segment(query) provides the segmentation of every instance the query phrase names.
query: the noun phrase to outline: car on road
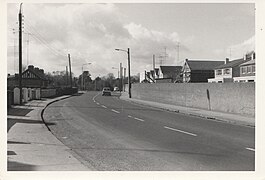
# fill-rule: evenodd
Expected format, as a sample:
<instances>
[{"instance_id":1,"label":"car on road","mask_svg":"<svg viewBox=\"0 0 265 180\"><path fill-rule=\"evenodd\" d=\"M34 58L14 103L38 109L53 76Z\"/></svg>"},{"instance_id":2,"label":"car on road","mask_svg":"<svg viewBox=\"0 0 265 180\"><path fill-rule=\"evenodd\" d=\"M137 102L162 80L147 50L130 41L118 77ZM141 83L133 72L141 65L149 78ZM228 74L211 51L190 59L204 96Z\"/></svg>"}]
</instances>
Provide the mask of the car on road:
<instances>
[{"instance_id":1,"label":"car on road","mask_svg":"<svg viewBox=\"0 0 265 180\"><path fill-rule=\"evenodd\" d=\"M119 88L118 87L114 87L114 91L119 91Z\"/></svg>"},{"instance_id":2,"label":"car on road","mask_svg":"<svg viewBox=\"0 0 265 180\"><path fill-rule=\"evenodd\" d=\"M111 91L109 87L104 87L102 91L102 96L111 96Z\"/></svg>"}]
</instances>

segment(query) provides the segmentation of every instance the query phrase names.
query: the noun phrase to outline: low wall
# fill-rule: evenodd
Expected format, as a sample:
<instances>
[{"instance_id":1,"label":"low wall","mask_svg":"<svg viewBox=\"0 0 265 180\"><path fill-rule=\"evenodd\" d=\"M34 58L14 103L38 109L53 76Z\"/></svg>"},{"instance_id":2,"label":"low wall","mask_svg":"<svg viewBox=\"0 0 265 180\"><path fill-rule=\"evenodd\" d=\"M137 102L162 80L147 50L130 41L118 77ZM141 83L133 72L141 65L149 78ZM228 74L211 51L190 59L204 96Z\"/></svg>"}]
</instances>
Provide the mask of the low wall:
<instances>
[{"instance_id":1,"label":"low wall","mask_svg":"<svg viewBox=\"0 0 265 180\"><path fill-rule=\"evenodd\" d=\"M56 89L41 89L41 98L53 97L56 96Z\"/></svg>"},{"instance_id":2,"label":"low wall","mask_svg":"<svg viewBox=\"0 0 265 180\"><path fill-rule=\"evenodd\" d=\"M168 104L191 107L203 109L209 109L215 111L250 115L253 116L255 115L255 83L160 83L162 84L156 83L148 84L142 83L137 84L132 84L132 98L163 103Z\"/></svg>"}]
</instances>

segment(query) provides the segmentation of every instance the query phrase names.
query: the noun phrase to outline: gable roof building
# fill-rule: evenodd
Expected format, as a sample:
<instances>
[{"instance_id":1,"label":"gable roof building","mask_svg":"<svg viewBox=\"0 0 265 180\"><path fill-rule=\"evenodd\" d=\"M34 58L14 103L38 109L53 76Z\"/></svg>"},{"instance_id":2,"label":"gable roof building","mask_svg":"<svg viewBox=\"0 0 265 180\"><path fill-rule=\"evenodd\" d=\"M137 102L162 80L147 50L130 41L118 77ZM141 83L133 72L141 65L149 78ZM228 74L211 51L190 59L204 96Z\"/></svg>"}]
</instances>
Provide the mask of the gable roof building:
<instances>
[{"instance_id":1,"label":"gable roof building","mask_svg":"<svg viewBox=\"0 0 265 180\"><path fill-rule=\"evenodd\" d=\"M48 79L45 77L44 70L33 66L34 65L29 65L27 69L22 73L22 85L23 87L32 88L44 88L48 86ZM19 83L19 78L18 74L13 75L15 76L8 76L7 81L8 86L11 87L18 87Z\"/></svg>"},{"instance_id":2,"label":"gable roof building","mask_svg":"<svg viewBox=\"0 0 265 180\"><path fill-rule=\"evenodd\" d=\"M251 52L247 54L242 58L233 60L234 61L229 61L228 57L225 64L218 66L215 69L215 78L208 79L208 82L216 82L220 83L229 82L235 82L233 81L241 82L241 79L243 78L238 78L236 77L245 76L246 73L240 73L246 68L240 66L249 66L248 71L248 76L249 75L253 76L252 69L253 64L255 64L254 62L255 56L255 52ZM252 80L253 80L253 78L249 78ZM255 72L255 68L254 66L254 70Z\"/></svg>"},{"instance_id":3,"label":"gable roof building","mask_svg":"<svg viewBox=\"0 0 265 180\"><path fill-rule=\"evenodd\" d=\"M181 78L181 74L182 66L160 66L159 70L156 71L160 72L159 78L156 78L156 82L172 82L179 81L183 78Z\"/></svg>"},{"instance_id":4,"label":"gable roof building","mask_svg":"<svg viewBox=\"0 0 265 180\"><path fill-rule=\"evenodd\" d=\"M224 61L205 60L192 60L186 59L182 69L183 78L183 82L208 82L208 79L214 77L214 68L216 68L216 67L224 64Z\"/></svg>"}]
</instances>

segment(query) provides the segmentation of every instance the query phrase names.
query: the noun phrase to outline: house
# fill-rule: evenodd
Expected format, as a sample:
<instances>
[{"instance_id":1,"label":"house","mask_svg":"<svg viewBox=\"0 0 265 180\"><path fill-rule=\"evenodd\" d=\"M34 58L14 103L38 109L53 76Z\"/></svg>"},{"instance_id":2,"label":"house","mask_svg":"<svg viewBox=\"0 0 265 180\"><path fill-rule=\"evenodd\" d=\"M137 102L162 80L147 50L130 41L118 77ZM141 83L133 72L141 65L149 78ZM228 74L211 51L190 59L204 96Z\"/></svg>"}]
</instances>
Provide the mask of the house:
<instances>
[{"instance_id":1,"label":"house","mask_svg":"<svg viewBox=\"0 0 265 180\"><path fill-rule=\"evenodd\" d=\"M159 77L155 79L157 83L158 82L182 82L181 72L182 68L182 66L160 66L159 70L155 70L158 72L156 73L160 72Z\"/></svg>"},{"instance_id":2,"label":"house","mask_svg":"<svg viewBox=\"0 0 265 180\"><path fill-rule=\"evenodd\" d=\"M29 65L27 70L25 70L22 74L22 87L33 88L44 88L48 86L48 79L45 77L44 70L33 66L34 65ZM19 85L19 75L17 74L13 75L9 75L7 79L7 83L8 87L18 87Z\"/></svg>"},{"instance_id":3,"label":"house","mask_svg":"<svg viewBox=\"0 0 265 180\"><path fill-rule=\"evenodd\" d=\"M182 69L183 82L197 83L202 82L208 82L209 77L210 78L214 78L214 68L223 64L224 64L224 61L203 60L192 60L186 59Z\"/></svg>"},{"instance_id":4,"label":"house","mask_svg":"<svg viewBox=\"0 0 265 180\"><path fill-rule=\"evenodd\" d=\"M208 82L224 83L225 82L240 82L244 81L244 82L246 81L242 79L248 79L246 78L242 78L239 76L249 76L247 75L253 76L252 69L253 63L255 62L248 62L255 58L255 54L256 53L252 52L244 56L244 58L242 58L231 61L230 62L228 58L226 58L225 64L219 66L215 68L215 78L208 79ZM245 72L245 68L247 72L247 67L249 66L250 68L248 69L248 73L246 73ZM249 77L250 80L253 80L253 77ZM254 70L255 72L255 67Z\"/></svg>"},{"instance_id":5,"label":"house","mask_svg":"<svg viewBox=\"0 0 265 180\"><path fill-rule=\"evenodd\" d=\"M255 82L255 59L253 59L251 60L246 62L240 65L240 77L234 77L234 82Z\"/></svg>"}]
</instances>

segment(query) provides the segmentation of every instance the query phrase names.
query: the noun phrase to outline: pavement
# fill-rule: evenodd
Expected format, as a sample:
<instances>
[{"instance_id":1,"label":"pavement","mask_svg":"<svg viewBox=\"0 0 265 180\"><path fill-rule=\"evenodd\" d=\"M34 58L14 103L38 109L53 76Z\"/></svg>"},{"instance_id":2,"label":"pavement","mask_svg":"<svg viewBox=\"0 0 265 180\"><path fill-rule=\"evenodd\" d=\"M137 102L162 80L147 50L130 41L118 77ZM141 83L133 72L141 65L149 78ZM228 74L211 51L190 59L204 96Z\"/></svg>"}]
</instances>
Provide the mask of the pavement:
<instances>
[{"instance_id":1,"label":"pavement","mask_svg":"<svg viewBox=\"0 0 265 180\"><path fill-rule=\"evenodd\" d=\"M246 126L255 127L255 117L249 116L248 115L234 114L230 113L213 111L202 109L173 105L160 103L151 101L147 101L133 98L134 97L130 98L129 97L127 92L123 92L120 97L120 99L128 101L135 103L149 106L157 108L175 112L177 113L188 114L186 115L196 116L209 119L210 120L220 121L233 124Z\"/></svg>"},{"instance_id":2,"label":"pavement","mask_svg":"<svg viewBox=\"0 0 265 180\"><path fill-rule=\"evenodd\" d=\"M13 106L8 110L7 123L8 127L7 142L7 171L63 171L72 170L84 171L89 169L79 161L70 153L70 149L57 139L48 129L44 123L42 119L42 113L46 106L56 101L70 97L68 96L61 96L61 97L38 100L33 100L27 103L22 106Z\"/></svg>"}]
</instances>

